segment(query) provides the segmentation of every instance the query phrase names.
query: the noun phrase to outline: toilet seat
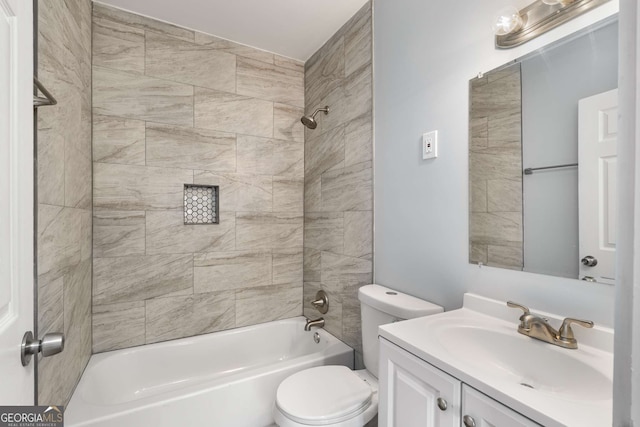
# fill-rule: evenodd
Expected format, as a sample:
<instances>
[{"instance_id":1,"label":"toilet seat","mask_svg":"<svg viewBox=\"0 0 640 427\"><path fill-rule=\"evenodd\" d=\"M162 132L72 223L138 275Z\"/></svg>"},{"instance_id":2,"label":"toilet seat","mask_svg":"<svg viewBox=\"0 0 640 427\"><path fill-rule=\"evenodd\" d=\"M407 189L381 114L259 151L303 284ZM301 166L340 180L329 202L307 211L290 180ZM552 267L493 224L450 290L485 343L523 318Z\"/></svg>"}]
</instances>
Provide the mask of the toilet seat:
<instances>
[{"instance_id":1,"label":"toilet seat","mask_svg":"<svg viewBox=\"0 0 640 427\"><path fill-rule=\"evenodd\" d=\"M364 426L377 412L377 380L366 371L354 371L344 366L321 366L302 371L292 375L283 381L277 390L274 417L278 425L282 427L315 426Z\"/></svg>"}]
</instances>

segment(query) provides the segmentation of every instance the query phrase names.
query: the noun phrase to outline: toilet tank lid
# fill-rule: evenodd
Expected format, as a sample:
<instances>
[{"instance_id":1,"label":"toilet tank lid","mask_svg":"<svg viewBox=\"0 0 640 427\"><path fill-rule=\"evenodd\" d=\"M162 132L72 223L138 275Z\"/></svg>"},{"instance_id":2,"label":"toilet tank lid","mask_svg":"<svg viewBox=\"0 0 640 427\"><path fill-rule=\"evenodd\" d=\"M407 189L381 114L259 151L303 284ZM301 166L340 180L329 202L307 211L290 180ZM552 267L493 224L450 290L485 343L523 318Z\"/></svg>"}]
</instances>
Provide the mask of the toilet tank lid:
<instances>
[{"instance_id":1,"label":"toilet tank lid","mask_svg":"<svg viewBox=\"0 0 640 427\"><path fill-rule=\"evenodd\" d=\"M376 284L372 284L360 287L358 293L360 302L368 305L380 311L401 319L409 319L439 313L444 311L443 307L437 305L432 303Z\"/></svg>"}]
</instances>

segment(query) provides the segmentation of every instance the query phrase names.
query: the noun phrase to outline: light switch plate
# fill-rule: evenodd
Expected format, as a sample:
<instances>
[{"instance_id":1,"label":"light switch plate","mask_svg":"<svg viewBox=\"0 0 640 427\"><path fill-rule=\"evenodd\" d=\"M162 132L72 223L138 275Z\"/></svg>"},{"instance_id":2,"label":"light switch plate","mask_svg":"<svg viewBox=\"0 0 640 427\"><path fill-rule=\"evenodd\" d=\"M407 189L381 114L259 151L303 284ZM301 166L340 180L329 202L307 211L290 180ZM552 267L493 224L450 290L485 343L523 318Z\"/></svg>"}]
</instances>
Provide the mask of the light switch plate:
<instances>
[{"instance_id":1,"label":"light switch plate","mask_svg":"<svg viewBox=\"0 0 640 427\"><path fill-rule=\"evenodd\" d=\"M438 130L434 131L431 131L423 134L423 159L429 159L436 158L438 154L437 152L438 138Z\"/></svg>"}]
</instances>

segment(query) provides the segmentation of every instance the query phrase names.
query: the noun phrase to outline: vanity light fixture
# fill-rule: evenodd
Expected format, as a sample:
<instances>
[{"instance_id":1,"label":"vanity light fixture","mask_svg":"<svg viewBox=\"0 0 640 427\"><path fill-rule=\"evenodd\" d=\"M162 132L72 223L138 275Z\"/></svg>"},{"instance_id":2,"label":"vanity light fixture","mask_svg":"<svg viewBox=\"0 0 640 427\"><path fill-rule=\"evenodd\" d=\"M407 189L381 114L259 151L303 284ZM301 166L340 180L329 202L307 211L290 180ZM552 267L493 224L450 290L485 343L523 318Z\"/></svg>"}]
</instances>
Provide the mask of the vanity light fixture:
<instances>
[{"instance_id":1,"label":"vanity light fixture","mask_svg":"<svg viewBox=\"0 0 640 427\"><path fill-rule=\"evenodd\" d=\"M499 12L493 25L495 36L495 48L504 49L513 48L531 40L586 12L611 0L537 0L530 5L519 11L515 8L506 8Z\"/></svg>"}]
</instances>

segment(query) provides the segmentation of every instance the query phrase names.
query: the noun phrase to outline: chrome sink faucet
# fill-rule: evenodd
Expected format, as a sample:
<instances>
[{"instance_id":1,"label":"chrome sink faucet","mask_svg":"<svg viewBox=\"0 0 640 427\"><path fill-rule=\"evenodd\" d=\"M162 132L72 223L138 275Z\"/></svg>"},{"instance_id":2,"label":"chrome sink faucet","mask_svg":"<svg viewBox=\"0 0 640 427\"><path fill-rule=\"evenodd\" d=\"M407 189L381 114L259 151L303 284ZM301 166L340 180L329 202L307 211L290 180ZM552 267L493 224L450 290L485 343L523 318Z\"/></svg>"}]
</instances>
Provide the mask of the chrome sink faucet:
<instances>
[{"instance_id":1,"label":"chrome sink faucet","mask_svg":"<svg viewBox=\"0 0 640 427\"><path fill-rule=\"evenodd\" d=\"M513 308L518 308L523 311L518 328L518 332L524 335L549 343L565 348L574 349L578 348L577 342L570 324L574 323L587 328L591 328L595 325L592 321L582 320L571 318L565 318L559 330L555 330L546 319L531 314L528 307L522 305L508 300L507 306Z\"/></svg>"}]
</instances>

